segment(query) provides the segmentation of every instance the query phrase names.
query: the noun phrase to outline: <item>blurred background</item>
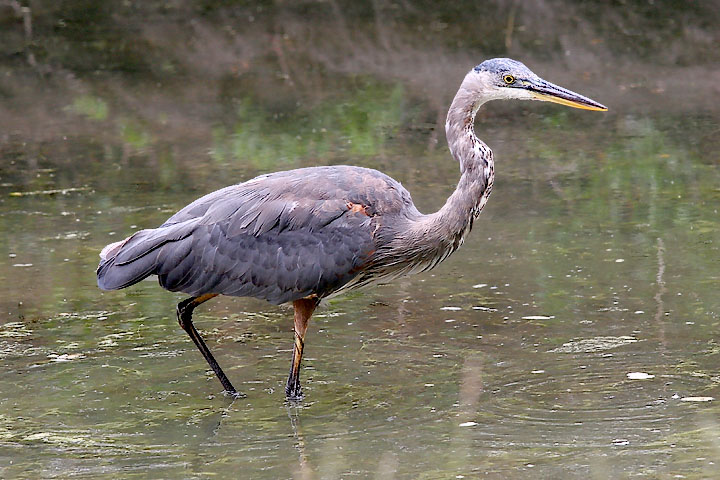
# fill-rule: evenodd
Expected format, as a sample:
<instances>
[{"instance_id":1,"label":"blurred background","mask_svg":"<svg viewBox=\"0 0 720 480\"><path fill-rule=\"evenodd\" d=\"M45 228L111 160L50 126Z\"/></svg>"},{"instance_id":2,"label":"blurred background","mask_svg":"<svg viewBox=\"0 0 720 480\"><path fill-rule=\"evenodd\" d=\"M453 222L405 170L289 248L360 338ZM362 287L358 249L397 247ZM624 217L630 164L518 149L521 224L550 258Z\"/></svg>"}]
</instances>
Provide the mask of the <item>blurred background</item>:
<instances>
[{"instance_id":1,"label":"blurred background","mask_svg":"<svg viewBox=\"0 0 720 480\"><path fill-rule=\"evenodd\" d=\"M720 409L720 275L720 1L420 1L187 1L0 0L0 396L0 476L4 478L206 478L216 475L277 478L713 478L720 455ZM302 376L307 399L301 406L284 405L283 387L292 344L290 310L251 299L217 299L198 310L197 324L234 384L249 396L231 403L173 316L180 296L161 290L153 279L119 292L99 292L94 274L100 248L139 229L158 225L175 211L205 193L271 171L315 165L351 164L380 169L403 183L423 213L440 208L460 175L447 150L443 129L447 107L467 70L495 55L516 58L544 78L608 105L607 114L532 102L492 102L480 110L475 132L495 151L497 176L493 195L463 248L433 272L330 301L311 321Z\"/></svg>"}]
</instances>

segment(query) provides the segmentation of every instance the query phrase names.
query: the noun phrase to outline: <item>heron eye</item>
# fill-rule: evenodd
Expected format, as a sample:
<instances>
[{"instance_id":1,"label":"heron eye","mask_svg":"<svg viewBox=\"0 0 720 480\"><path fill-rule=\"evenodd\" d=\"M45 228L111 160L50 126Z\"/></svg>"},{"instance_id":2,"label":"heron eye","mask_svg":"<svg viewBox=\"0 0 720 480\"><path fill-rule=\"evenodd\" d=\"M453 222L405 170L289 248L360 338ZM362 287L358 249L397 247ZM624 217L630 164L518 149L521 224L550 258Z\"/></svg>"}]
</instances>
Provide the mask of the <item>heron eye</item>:
<instances>
[{"instance_id":1,"label":"heron eye","mask_svg":"<svg viewBox=\"0 0 720 480\"><path fill-rule=\"evenodd\" d=\"M515 77L511 75L505 75L503 78L504 82L509 85L514 83L515 81Z\"/></svg>"}]
</instances>

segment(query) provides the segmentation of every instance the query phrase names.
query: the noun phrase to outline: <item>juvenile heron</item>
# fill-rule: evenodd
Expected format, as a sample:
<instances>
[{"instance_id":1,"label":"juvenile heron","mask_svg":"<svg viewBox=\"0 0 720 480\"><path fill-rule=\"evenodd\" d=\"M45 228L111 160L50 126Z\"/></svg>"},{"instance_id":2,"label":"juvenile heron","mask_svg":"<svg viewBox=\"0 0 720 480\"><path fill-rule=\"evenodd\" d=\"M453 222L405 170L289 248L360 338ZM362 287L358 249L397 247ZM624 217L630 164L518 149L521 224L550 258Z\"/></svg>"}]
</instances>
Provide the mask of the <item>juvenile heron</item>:
<instances>
[{"instance_id":1,"label":"juvenile heron","mask_svg":"<svg viewBox=\"0 0 720 480\"><path fill-rule=\"evenodd\" d=\"M97 273L98 285L103 290L117 290L134 284L151 275L157 275L162 288L191 295L177 306L177 320L197 346L228 393L238 395L192 323L192 312L197 306L218 295L259 297L275 304L292 302L294 309L294 346L290 372L286 385L286 397L297 400L303 398L299 377L305 335L310 317L321 300L342 291L390 281L397 277L432 269L459 248L489 198L494 180L494 161L491 149L474 135L474 119L480 106L491 99L544 100L587 110L606 111L605 105L540 79L522 63L504 57L484 61L467 73L450 107L445 126L449 150L460 166L461 176L455 190L440 210L428 215L418 212L407 190L399 182L376 170L352 166L311 167L268 174L207 194L180 210L158 228L141 230L126 239L103 248Z\"/></svg>"}]
</instances>

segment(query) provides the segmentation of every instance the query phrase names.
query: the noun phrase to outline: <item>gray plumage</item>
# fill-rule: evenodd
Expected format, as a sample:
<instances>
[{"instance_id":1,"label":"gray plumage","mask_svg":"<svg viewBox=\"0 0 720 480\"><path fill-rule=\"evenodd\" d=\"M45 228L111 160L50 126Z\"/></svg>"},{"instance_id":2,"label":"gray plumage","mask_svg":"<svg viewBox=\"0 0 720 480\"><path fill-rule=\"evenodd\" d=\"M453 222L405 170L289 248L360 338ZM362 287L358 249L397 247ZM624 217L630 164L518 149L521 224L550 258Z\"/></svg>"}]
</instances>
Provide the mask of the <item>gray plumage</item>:
<instances>
[{"instance_id":1,"label":"gray plumage","mask_svg":"<svg viewBox=\"0 0 720 480\"><path fill-rule=\"evenodd\" d=\"M196 296L206 293L257 297L278 304L315 294L324 297L336 291L371 265L376 254L381 219L402 216L413 209L409 193L396 181L376 170L347 166L307 168L269 174L208 194L185 207L156 229L143 230L107 250L98 270L99 287L106 290L122 288L137 282L151 274L158 275L160 284L170 291L180 291Z\"/></svg>"},{"instance_id":2,"label":"gray plumage","mask_svg":"<svg viewBox=\"0 0 720 480\"><path fill-rule=\"evenodd\" d=\"M235 391L191 323L192 309L216 294L262 298L276 304L294 301L296 342L292 368L286 391L289 397L301 397L298 371L306 325L318 300L350 288L361 287L432 268L458 249L488 200L494 181L494 160L491 150L474 135L475 113L484 102L495 99L547 100L589 110L606 110L601 104L540 79L520 62L508 59L489 59L467 73L448 111L446 126L448 146L462 173L457 186L440 211L427 215L419 213L406 189L398 182L376 170L350 166L312 167L268 174L210 193L185 207L157 228L139 231L127 239L104 247L97 273L99 287L105 291L123 288L156 274L162 287L172 291L181 291L193 296L178 306L178 319L216 372L227 391Z\"/></svg>"}]
</instances>

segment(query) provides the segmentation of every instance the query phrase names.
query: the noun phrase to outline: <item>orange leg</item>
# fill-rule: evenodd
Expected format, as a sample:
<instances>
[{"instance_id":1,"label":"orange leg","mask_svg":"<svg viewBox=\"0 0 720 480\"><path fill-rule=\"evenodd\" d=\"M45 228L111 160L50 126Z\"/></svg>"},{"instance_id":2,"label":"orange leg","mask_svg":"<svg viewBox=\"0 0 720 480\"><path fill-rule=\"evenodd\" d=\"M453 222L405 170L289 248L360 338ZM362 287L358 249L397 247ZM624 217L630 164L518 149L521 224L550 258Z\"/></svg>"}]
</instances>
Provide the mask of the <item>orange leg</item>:
<instances>
[{"instance_id":1,"label":"orange leg","mask_svg":"<svg viewBox=\"0 0 720 480\"><path fill-rule=\"evenodd\" d=\"M286 386L286 397L290 400L296 401L302 400L303 396L299 378L299 372L304 346L304 339L309 321L312 314L319 303L319 299L315 298L307 298L293 301L294 313L294 345L293 354L290 372Z\"/></svg>"}]
</instances>

